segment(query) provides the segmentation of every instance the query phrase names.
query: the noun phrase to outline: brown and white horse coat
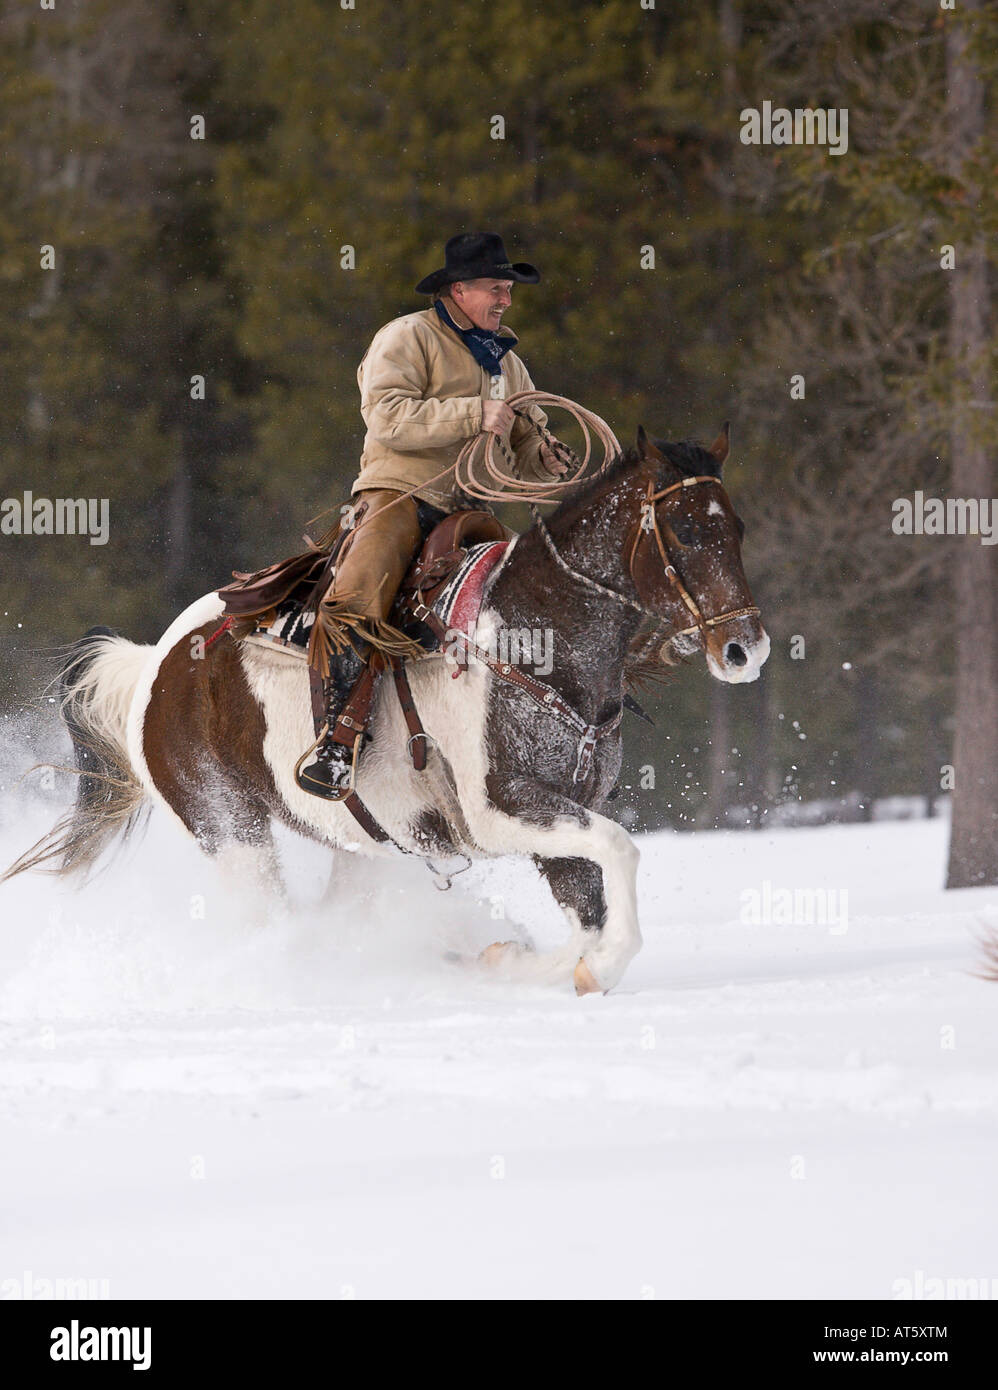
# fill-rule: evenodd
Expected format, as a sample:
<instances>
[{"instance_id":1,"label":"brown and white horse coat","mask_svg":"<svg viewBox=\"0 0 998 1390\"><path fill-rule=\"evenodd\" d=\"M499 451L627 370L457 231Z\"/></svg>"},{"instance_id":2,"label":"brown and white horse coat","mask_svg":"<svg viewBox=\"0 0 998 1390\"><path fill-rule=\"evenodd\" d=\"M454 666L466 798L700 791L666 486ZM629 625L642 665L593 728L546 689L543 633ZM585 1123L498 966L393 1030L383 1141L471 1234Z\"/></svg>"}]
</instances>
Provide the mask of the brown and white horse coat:
<instances>
[{"instance_id":1,"label":"brown and white horse coat","mask_svg":"<svg viewBox=\"0 0 998 1390\"><path fill-rule=\"evenodd\" d=\"M624 829L601 811L619 775L622 753L619 729L597 742L582 780L576 782L578 734L474 658L456 680L453 663L438 653L408 664L412 694L432 746L426 769L417 773L406 753L408 731L390 682L380 681L357 782L358 795L399 847L430 858L524 855L536 862L571 924L571 940L552 954L509 953L505 964L519 975L575 981L579 989L612 989L641 945L636 894L637 849ZM226 635L204 648L222 621L223 603L214 592L199 599L177 618L155 647L139 647L114 635L97 638L74 695L80 719L92 718L94 737L111 741L138 789L173 815L204 849L270 889L278 884L270 823L275 819L327 845L377 856L399 852L370 839L345 807L307 794L294 782L293 766L314 737L307 678L301 659ZM689 626L689 613L636 529L648 491L687 472L720 474L719 456L693 447L643 444L638 453L580 489L547 522L560 562L535 527L510 545L491 579L476 635L480 646L493 647L502 630L553 632L552 688L591 725L610 720L620 709L627 656L647 609L662 621L661 640ZM752 605L740 560L736 518L721 486L697 488L661 507L671 556L703 613L740 612ZM681 638L676 646L705 649L712 674L733 683L755 679L769 651L768 640L755 610ZM694 450L690 457L668 458L674 449Z\"/></svg>"}]
</instances>

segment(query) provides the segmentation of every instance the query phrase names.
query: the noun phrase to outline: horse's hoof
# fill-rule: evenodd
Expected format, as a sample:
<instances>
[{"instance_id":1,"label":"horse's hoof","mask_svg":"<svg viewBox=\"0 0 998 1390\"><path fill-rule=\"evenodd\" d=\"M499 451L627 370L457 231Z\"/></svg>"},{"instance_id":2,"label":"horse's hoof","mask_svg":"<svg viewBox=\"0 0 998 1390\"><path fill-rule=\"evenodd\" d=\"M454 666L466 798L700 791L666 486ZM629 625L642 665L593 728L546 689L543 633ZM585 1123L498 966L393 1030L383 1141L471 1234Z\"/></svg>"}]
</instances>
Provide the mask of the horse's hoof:
<instances>
[{"instance_id":1,"label":"horse's hoof","mask_svg":"<svg viewBox=\"0 0 998 1390\"><path fill-rule=\"evenodd\" d=\"M520 954L523 948L516 941L494 942L480 952L478 959L480 963L491 968L495 968L503 962L508 956Z\"/></svg>"},{"instance_id":2,"label":"horse's hoof","mask_svg":"<svg viewBox=\"0 0 998 1390\"><path fill-rule=\"evenodd\" d=\"M574 983L577 996L601 992L601 988L592 974L584 959L580 958L574 972Z\"/></svg>"}]
</instances>

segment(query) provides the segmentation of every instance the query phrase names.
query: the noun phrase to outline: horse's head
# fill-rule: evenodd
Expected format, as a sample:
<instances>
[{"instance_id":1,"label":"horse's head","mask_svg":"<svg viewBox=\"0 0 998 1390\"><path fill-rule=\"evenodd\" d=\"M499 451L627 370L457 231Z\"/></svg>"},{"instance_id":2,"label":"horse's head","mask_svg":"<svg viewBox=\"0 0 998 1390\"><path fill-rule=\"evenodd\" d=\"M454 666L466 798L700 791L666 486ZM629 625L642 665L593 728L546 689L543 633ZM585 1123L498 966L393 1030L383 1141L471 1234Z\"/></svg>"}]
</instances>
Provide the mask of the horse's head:
<instances>
[{"instance_id":1,"label":"horse's head","mask_svg":"<svg viewBox=\"0 0 998 1390\"><path fill-rule=\"evenodd\" d=\"M755 681L769 654L770 643L752 599L741 561L742 523L735 513L722 481L722 470L730 449L727 423L709 449L685 442L676 444L650 440L642 427L638 432L635 500L639 511L627 541L627 566L644 608L663 618L671 633L666 640L666 649L681 657L703 650L712 675L731 684Z\"/></svg>"}]
</instances>

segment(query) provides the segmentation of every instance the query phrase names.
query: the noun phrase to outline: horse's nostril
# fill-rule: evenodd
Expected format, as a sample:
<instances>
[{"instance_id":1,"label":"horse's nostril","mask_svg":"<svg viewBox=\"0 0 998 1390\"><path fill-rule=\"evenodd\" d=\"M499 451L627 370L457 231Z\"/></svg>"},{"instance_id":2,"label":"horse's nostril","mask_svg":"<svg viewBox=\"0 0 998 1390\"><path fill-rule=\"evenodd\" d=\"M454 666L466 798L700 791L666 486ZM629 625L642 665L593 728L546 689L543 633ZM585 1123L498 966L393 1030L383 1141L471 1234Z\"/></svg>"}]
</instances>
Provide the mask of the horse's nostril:
<instances>
[{"instance_id":1,"label":"horse's nostril","mask_svg":"<svg viewBox=\"0 0 998 1390\"><path fill-rule=\"evenodd\" d=\"M747 662L748 658L744 650L740 644L733 642L727 644L724 655L727 663L734 666L739 667L744 666Z\"/></svg>"}]
</instances>

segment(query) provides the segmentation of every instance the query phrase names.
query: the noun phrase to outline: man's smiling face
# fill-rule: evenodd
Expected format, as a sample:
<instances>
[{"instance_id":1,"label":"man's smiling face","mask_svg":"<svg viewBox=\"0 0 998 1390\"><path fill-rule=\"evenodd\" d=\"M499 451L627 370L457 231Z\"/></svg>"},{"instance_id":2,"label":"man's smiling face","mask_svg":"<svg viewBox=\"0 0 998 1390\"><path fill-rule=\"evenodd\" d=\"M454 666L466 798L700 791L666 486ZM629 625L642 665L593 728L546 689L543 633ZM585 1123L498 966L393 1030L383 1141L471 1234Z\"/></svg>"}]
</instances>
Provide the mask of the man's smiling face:
<instances>
[{"instance_id":1,"label":"man's smiling face","mask_svg":"<svg viewBox=\"0 0 998 1390\"><path fill-rule=\"evenodd\" d=\"M450 285L447 291L458 306L476 327L497 330L501 323L503 314L511 302L512 281L480 278Z\"/></svg>"}]
</instances>

